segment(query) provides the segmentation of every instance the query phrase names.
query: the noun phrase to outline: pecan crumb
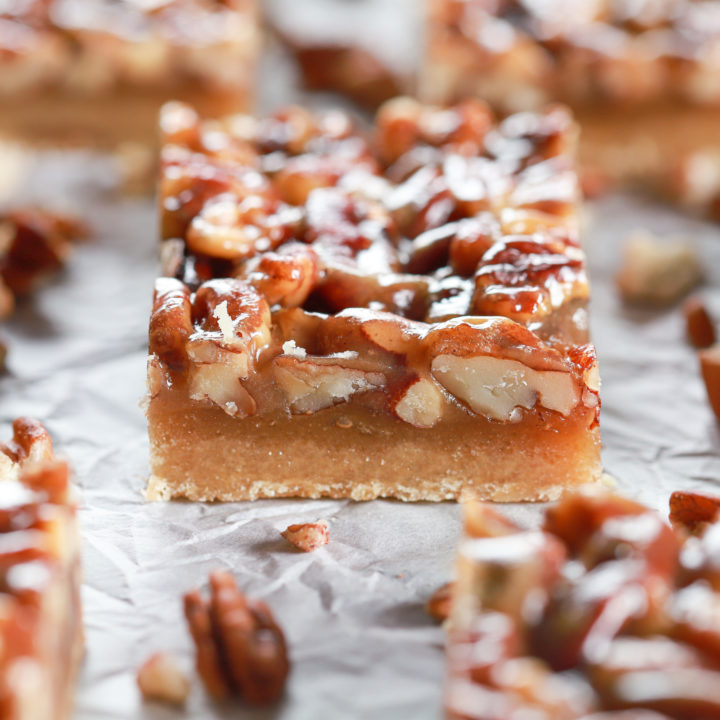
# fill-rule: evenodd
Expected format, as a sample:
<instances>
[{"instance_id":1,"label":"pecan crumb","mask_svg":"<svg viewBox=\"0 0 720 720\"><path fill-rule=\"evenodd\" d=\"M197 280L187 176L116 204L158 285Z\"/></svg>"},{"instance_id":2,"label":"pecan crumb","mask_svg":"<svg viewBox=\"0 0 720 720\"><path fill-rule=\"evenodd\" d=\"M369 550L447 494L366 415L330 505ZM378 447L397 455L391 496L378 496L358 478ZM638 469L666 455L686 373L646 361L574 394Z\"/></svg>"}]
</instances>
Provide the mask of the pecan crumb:
<instances>
[{"instance_id":1,"label":"pecan crumb","mask_svg":"<svg viewBox=\"0 0 720 720\"><path fill-rule=\"evenodd\" d=\"M700 298L693 296L686 301L683 308L686 321L686 330L688 339L693 346L697 348L705 348L714 344L716 340L716 333L714 324L704 304Z\"/></svg>"},{"instance_id":2,"label":"pecan crumb","mask_svg":"<svg viewBox=\"0 0 720 720\"><path fill-rule=\"evenodd\" d=\"M180 706L184 705L189 694L190 688L189 680L179 667L171 656L162 651L151 656L140 668L137 675L137 682L143 697L147 700L154 700L168 704Z\"/></svg>"},{"instance_id":3,"label":"pecan crumb","mask_svg":"<svg viewBox=\"0 0 720 720\"><path fill-rule=\"evenodd\" d=\"M426 604L426 610L431 617L439 622L443 622L449 617L451 605L453 588L453 583L449 582L437 589L428 600Z\"/></svg>"},{"instance_id":4,"label":"pecan crumb","mask_svg":"<svg viewBox=\"0 0 720 720\"><path fill-rule=\"evenodd\" d=\"M701 281L702 277L701 264L693 248L681 241L661 241L649 232L639 231L630 236L626 244L622 266L616 278L618 288L624 300L628 302L660 307L671 305Z\"/></svg>"},{"instance_id":5,"label":"pecan crumb","mask_svg":"<svg viewBox=\"0 0 720 720\"><path fill-rule=\"evenodd\" d=\"M225 571L215 571L210 576L210 600L205 599L197 590L184 595L185 614L196 649L196 664L197 670L208 692L216 699L225 699L232 696L239 697L253 705L269 705L282 696L290 667L284 635L265 603L247 598L239 591L231 574Z\"/></svg>"},{"instance_id":6,"label":"pecan crumb","mask_svg":"<svg viewBox=\"0 0 720 720\"><path fill-rule=\"evenodd\" d=\"M325 521L320 521L315 523L293 524L280 534L288 541L297 548L303 552L310 552L316 550L329 543L329 530Z\"/></svg>"},{"instance_id":7,"label":"pecan crumb","mask_svg":"<svg viewBox=\"0 0 720 720\"><path fill-rule=\"evenodd\" d=\"M714 345L712 347L699 351L698 355L700 362L702 376L704 381L709 402L717 418L720 419L720 345Z\"/></svg>"}]
</instances>

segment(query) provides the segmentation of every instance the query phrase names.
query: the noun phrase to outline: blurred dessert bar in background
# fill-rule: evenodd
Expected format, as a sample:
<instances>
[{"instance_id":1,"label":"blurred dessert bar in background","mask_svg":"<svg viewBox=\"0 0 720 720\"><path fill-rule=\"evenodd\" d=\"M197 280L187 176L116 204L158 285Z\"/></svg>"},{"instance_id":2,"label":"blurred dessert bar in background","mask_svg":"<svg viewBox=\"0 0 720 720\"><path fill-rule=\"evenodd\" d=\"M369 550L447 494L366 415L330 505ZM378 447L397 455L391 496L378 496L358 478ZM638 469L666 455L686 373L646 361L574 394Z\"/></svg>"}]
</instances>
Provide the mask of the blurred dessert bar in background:
<instances>
[{"instance_id":1,"label":"blurred dessert bar in background","mask_svg":"<svg viewBox=\"0 0 720 720\"><path fill-rule=\"evenodd\" d=\"M465 536L459 547L449 627L446 696L447 718L461 720L527 718L683 720L720 717L720 632L717 620L720 585L718 557L720 499L689 492L675 492L670 501L672 528L656 512L624 497L604 493L570 495L546 510L541 529L522 529L482 503L468 503L465 514Z\"/></svg>"},{"instance_id":2,"label":"blurred dessert bar in background","mask_svg":"<svg viewBox=\"0 0 720 720\"><path fill-rule=\"evenodd\" d=\"M0 484L3 490L0 511L0 716L5 720L63 720L71 716L75 677L83 654L83 640L80 586L81 582L80 549L74 496L67 464L54 458L50 437L39 422L24 418L14 421L12 442L0 445Z\"/></svg>"},{"instance_id":3,"label":"blurred dessert bar in background","mask_svg":"<svg viewBox=\"0 0 720 720\"><path fill-rule=\"evenodd\" d=\"M255 0L11 0L0 7L0 133L32 143L89 144L111 147L121 141L155 143L157 110L168 99L192 100L208 117L249 109L253 98L255 66L261 40Z\"/></svg>"},{"instance_id":4,"label":"blurred dessert bar in background","mask_svg":"<svg viewBox=\"0 0 720 720\"><path fill-rule=\"evenodd\" d=\"M584 171L613 180L638 182L660 194L720 217L720 25L720 3L715 0L600 0L596 2L532 2L528 0L430 0L427 55L421 81L422 96L434 102L450 102L466 96L481 96L502 112L533 110L555 100L570 105L583 130L579 157Z\"/></svg>"},{"instance_id":5,"label":"blurred dessert bar in background","mask_svg":"<svg viewBox=\"0 0 720 720\"><path fill-rule=\"evenodd\" d=\"M224 122L204 121L187 105L168 104L160 120L164 133L160 197L165 278L158 279L150 324L148 413L151 451L150 497L233 500L283 496L372 498L385 495L413 501L457 498L465 489L495 500L554 499L568 487L595 480L600 476L598 370L587 327L588 285L578 223L574 121L564 109L512 116L497 124L486 104L474 99L447 109L399 97L380 108L372 137L358 130L347 115L336 110L316 115L296 106L262 119L236 115Z\"/></svg>"}]
</instances>

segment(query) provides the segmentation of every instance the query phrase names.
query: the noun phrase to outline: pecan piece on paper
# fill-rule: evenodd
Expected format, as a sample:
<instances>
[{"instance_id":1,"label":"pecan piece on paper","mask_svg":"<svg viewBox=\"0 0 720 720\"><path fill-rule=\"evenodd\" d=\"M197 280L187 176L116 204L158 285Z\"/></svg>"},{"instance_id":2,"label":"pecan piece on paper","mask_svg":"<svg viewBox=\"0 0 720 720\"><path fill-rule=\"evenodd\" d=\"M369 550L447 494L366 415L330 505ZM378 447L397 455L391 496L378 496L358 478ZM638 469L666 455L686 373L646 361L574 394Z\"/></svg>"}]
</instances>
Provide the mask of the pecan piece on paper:
<instances>
[{"instance_id":1,"label":"pecan piece on paper","mask_svg":"<svg viewBox=\"0 0 720 720\"><path fill-rule=\"evenodd\" d=\"M291 524L281 534L284 538L299 550L303 552L311 552L329 543L329 530L325 521L321 521L314 523Z\"/></svg>"},{"instance_id":2,"label":"pecan piece on paper","mask_svg":"<svg viewBox=\"0 0 720 720\"><path fill-rule=\"evenodd\" d=\"M440 587L431 595L426 604L426 611L433 619L439 622L443 622L448 619L450 613L454 583L448 582Z\"/></svg>"},{"instance_id":3,"label":"pecan piece on paper","mask_svg":"<svg viewBox=\"0 0 720 720\"><path fill-rule=\"evenodd\" d=\"M190 692L190 685L186 676L171 656L163 652L158 652L151 656L138 670L137 681L140 691L145 699L178 706L184 705Z\"/></svg>"},{"instance_id":4,"label":"pecan piece on paper","mask_svg":"<svg viewBox=\"0 0 720 720\"><path fill-rule=\"evenodd\" d=\"M269 705L282 696L290 666L284 635L267 606L261 601L247 598L239 591L231 574L225 571L215 571L210 576L210 599L206 600L198 591L192 591L184 596L185 613L196 648L196 668L209 693L219 701L236 695L252 705Z\"/></svg>"}]
</instances>

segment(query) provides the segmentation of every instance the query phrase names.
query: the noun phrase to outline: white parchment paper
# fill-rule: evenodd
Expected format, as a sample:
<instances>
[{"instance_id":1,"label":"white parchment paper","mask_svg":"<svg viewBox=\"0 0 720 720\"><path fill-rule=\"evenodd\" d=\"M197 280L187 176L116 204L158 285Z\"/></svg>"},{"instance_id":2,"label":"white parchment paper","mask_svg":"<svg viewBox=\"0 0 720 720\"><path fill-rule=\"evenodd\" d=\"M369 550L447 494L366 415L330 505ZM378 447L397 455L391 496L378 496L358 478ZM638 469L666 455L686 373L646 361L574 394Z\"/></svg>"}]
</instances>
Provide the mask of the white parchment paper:
<instances>
[{"instance_id":1,"label":"white parchment paper","mask_svg":"<svg viewBox=\"0 0 720 720\"><path fill-rule=\"evenodd\" d=\"M396 719L428 720L440 717L443 668L442 632L426 615L422 606L431 592L450 578L455 544L460 531L458 507L453 503L409 505L395 502L271 501L217 505L181 503L147 504L141 496L148 470L145 420L138 403L143 394L148 310L155 271L156 233L153 200L123 198L111 192L106 179L107 161L82 154L54 153L33 160L13 196L78 210L93 226L93 240L78 247L66 270L25 304L1 331L10 345L9 374L0 380L0 431L7 438L11 419L24 413L44 420L60 452L71 459L82 495L87 653L77 692L75 720L253 717L293 720ZM706 403L694 353L684 340L684 323L679 309L661 313L627 310L617 299L612 282L624 236L636 226L686 237L698 248L707 269L706 297L720 313L720 229L642 200L617 196L590 206L587 244L593 288L592 318L603 378L602 427L606 470L618 479L621 490L665 511L669 493L676 488L720 489L719 429ZM285 701L271 711L252 712L238 705L222 709L209 703L197 681L185 713L142 703L134 681L137 668L155 650L171 650L191 672L193 652L181 611L181 593L204 582L214 568L230 568L244 591L265 598L288 634L293 667ZM311 555L293 552L278 535L289 523L323 518L329 521L331 543ZM263 86L270 105L292 97L292 74L269 63ZM513 506L508 511L529 524L538 518L538 507Z\"/></svg>"}]
</instances>

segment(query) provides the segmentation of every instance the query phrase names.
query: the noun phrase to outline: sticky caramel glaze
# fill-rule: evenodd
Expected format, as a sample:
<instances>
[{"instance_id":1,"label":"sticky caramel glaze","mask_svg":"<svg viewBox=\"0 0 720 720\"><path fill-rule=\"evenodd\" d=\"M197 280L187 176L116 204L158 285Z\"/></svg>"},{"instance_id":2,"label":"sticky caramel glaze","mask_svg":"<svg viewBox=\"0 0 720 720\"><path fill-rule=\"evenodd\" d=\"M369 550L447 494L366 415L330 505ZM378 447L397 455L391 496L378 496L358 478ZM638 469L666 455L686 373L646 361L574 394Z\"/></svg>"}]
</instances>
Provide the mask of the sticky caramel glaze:
<instances>
[{"instance_id":1,"label":"sticky caramel glaze","mask_svg":"<svg viewBox=\"0 0 720 720\"><path fill-rule=\"evenodd\" d=\"M253 88L248 87L241 91L207 87L189 80L182 88L155 87L149 88L114 88L106 92L71 95L60 90L46 89L25 95L21 101L6 104L0 117L0 136L5 136L28 143L75 146L90 143L98 147L113 149L121 142L134 142L144 145L155 145L157 138L157 113L162 104L171 99L182 98L198 107L209 118L248 110L252 104Z\"/></svg>"},{"instance_id":2,"label":"sticky caramel glaze","mask_svg":"<svg viewBox=\"0 0 720 720\"><path fill-rule=\"evenodd\" d=\"M197 501L251 500L261 497L347 497L358 501L391 496L406 501L456 499L466 492L493 501L543 501L558 498L565 489L596 480L600 469L600 439L594 411L579 404L568 417L538 409L524 413L520 423L496 423L455 409L439 426L423 430L359 406L339 405L309 415L233 418L217 408L190 401L182 391L163 390L149 402L148 414L150 434L152 476L146 493L150 499L186 498Z\"/></svg>"}]
</instances>

